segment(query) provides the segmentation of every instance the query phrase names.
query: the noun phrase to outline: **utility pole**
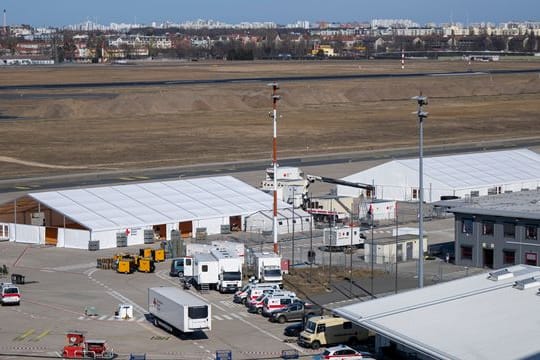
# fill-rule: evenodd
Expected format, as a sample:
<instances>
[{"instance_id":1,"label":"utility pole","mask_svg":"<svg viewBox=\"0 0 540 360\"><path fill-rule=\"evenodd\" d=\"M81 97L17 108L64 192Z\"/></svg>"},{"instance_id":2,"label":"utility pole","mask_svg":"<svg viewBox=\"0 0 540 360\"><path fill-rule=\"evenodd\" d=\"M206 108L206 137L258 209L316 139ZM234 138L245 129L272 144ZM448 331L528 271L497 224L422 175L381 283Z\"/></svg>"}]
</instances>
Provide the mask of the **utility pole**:
<instances>
[{"instance_id":1,"label":"utility pole","mask_svg":"<svg viewBox=\"0 0 540 360\"><path fill-rule=\"evenodd\" d=\"M275 254L279 254L278 239L278 232L277 209L277 192L278 188L277 183L277 119L277 103L280 99L280 96L276 94L279 87L277 82L268 84L268 86L272 87L272 93L273 111L269 114L273 119L273 157L272 161L273 165L273 249Z\"/></svg>"}]
</instances>

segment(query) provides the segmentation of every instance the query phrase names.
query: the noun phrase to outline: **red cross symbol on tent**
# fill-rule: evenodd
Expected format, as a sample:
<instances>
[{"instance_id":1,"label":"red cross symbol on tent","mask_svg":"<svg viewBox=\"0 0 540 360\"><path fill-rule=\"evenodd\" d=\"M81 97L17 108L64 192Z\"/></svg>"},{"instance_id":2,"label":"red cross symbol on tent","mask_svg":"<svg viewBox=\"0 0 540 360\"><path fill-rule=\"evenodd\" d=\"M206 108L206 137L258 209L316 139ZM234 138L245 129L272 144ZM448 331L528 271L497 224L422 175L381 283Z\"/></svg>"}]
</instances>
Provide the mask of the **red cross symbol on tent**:
<instances>
[{"instance_id":1,"label":"red cross symbol on tent","mask_svg":"<svg viewBox=\"0 0 540 360\"><path fill-rule=\"evenodd\" d=\"M126 235L129 235L130 233L130 231L127 227L125 231Z\"/></svg>"}]
</instances>

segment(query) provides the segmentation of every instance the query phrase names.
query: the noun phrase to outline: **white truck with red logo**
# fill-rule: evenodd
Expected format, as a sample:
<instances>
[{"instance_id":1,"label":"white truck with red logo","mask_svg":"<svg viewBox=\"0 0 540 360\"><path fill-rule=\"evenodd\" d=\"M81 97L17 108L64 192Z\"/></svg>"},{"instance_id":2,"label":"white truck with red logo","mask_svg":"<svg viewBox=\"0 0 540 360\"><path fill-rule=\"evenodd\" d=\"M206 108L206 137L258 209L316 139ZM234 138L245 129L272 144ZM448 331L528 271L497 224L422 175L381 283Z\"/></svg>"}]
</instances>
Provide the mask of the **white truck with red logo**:
<instances>
[{"instance_id":1,"label":"white truck with red logo","mask_svg":"<svg viewBox=\"0 0 540 360\"><path fill-rule=\"evenodd\" d=\"M176 330L186 333L198 331L211 330L211 305L200 298L188 292L175 287L156 287L148 289L148 310L153 318L154 325L159 326L172 333Z\"/></svg>"},{"instance_id":2,"label":"white truck with red logo","mask_svg":"<svg viewBox=\"0 0 540 360\"><path fill-rule=\"evenodd\" d=\"M281 256L273 253L265 252L260 252L256 253L253 253L253 261L255 268L255 275L258 280L262 283L276 283L281 286L283 280L281 266Z\"/></svg>"},{"instance_id":3,"label":"white truck with red logo","mask_svg":"<svg viewBox=\"0 0 540 360\"><path fill-rule=\"evenodd\" d=\"M20 305L20 298L21 298L19 290L16 286L10 283L1 283L1 297L0 299L2 306L10 304L11 305Z\"/></svg>"}]
</instances>

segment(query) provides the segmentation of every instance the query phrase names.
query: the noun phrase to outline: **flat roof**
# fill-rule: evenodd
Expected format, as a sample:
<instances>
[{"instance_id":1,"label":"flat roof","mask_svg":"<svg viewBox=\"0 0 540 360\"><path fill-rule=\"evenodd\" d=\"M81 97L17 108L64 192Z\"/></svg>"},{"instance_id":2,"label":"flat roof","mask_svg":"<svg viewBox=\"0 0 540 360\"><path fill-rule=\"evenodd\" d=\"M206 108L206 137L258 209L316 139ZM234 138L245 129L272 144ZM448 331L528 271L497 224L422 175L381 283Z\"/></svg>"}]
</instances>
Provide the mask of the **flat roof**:
<instances>
[{"instance_id":1,"label":"flat roof","mask_svg":"<svg viewBox=\"0 0 540 360\"><path fill-rule=\"evenodd\" d=\"M455 213L472 214L519 218L536 219L540 220L540 191L536 190L530 191L525 191L478 197L474 197L466 199L461 199L440 201L434 204L441 206L448 207L448 211Z\"/></svg>"},{"instance_id":2,"label":"flat roof","mask_svg":"<svg viewBox=\"0 0 540 360\"><path fill-rule=\"evenodd\" d=\"M333 310L339 315L394 341L426 355L440 359L531 359L540 357L540 342L537 337L540 333L540 296L538 295L540 283L523 290L514 287L515 282L535 277L540 280L540 267L518 265L506 268L513 276L506 278L502 277L496 281L489 279L489 272L461 279L409 291L395 295L343 307Z\"/></svg>"}]
</instances>

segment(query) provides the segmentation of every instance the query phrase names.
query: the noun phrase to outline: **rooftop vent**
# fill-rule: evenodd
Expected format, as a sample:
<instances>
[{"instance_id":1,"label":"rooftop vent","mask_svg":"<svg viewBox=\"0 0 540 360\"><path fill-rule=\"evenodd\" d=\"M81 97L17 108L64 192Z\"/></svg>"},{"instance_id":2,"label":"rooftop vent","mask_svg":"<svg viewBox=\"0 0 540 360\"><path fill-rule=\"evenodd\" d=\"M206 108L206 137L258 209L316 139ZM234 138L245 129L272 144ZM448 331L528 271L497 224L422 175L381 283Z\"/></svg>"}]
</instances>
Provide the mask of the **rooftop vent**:
<instances>
[{"instance_id":1,"label":"rooftop vent","mask_svg":"<svg viewBox=\"0 0 540 360\"><path fill-rule=\"evenodd\" d=\"M490 272L489 275L488 279L495 281L503 280L506 279L514 277L514 273L505 268L506 269L499 270L494 272Z\"/></svg>"},{"instance_id":2,"label":"rooftop vent","mask_svg":"<svg viewBox=\"0 0 540 360\"><path fill-rule=\"evenodd\" d=\"M516 281L513 287L520 290L525 290L530 288L536 286L540 285L540 283L538 280L533 277L525 279L517 281Z\"/></svg>"}]
</instances>

